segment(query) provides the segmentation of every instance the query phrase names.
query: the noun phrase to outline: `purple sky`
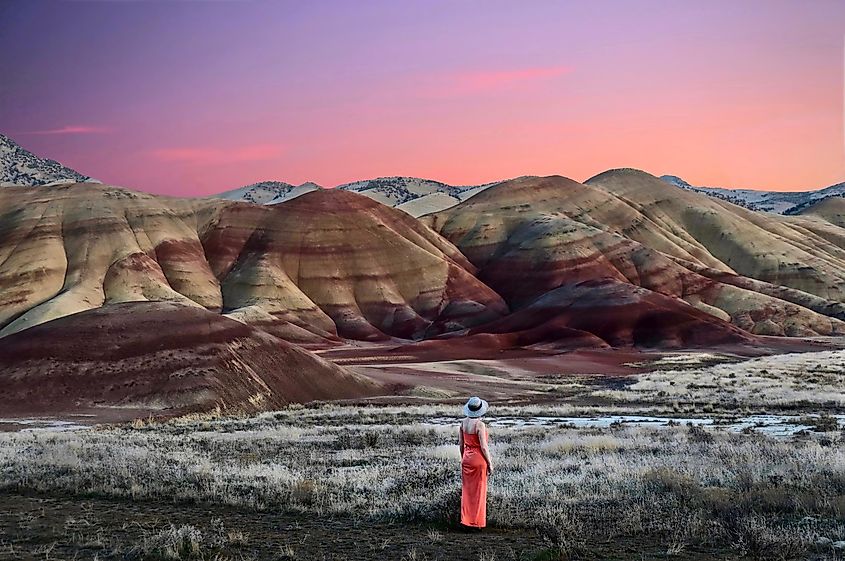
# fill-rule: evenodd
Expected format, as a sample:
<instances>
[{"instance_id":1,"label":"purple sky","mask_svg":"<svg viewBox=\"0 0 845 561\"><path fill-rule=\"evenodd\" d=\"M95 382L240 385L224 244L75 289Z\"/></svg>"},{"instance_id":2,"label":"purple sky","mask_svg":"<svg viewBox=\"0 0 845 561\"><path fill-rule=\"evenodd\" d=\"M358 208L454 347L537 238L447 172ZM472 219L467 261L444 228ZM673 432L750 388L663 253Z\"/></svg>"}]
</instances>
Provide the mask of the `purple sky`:
<instances>
[{"instance_id":1,"label":"purple sky","mask_svg":"<svg viewBox=\"0 0 845 561\"><path fill-rule=\"evenodd\" d=\"M528 174L563 174L579 181L612 167L637 167L656 174L673 173L697 184L789 190L819 188L845 179L843 132L843 45L845 2L762 0L691 2L666 1L518 2L509 1L231 2L135 1L45 2L34 0L0 3L0 129L25 147L107 182L152 192L179 195L204 195L271 178L296 183L311 180L326 185L385 175L415 175L456 183L475 183Z\"/></svg>"}]
</instances>

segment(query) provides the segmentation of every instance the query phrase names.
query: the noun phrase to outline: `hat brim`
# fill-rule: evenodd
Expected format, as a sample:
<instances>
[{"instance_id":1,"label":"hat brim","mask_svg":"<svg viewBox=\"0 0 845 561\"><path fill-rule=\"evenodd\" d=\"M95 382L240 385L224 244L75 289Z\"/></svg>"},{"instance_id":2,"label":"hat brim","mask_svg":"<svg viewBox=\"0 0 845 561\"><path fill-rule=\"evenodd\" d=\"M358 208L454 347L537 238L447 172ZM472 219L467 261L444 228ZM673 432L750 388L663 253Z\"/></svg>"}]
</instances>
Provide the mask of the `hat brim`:
<instances>
[{"instance_id":1,"label":"hat brim","mask_svg":"<svg viewBox=\"0 0 845 561\"><path fill-rule=\"evenodd\" d=\"M486 401L482 399L482 405L478 410L474 411L470 410L468 404L465 404L463 408L463 412L465 416L472 418L482 417L487 412L489 405Z\"/></svg>"}]
</instances>

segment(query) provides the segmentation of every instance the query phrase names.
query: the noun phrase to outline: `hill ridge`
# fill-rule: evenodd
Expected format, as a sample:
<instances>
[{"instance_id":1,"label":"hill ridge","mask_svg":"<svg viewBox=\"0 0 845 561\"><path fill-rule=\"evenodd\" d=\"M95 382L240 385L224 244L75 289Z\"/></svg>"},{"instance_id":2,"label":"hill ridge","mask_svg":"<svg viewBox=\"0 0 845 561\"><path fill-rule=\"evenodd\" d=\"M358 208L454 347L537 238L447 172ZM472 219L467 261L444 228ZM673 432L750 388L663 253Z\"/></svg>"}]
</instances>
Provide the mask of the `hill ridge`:
<instances>
[{"instance_id":1,"label":"hill ridge","mask_svg":"<svg viewBox=\"0 0 845 561\"><path fill-rule=\"evenodd\" d=\"M37 156L4 134L0 133L0 187L19 185L31 186L57 183L100 182L65 166L54 160Z\"/></svg>"}]
</instances>

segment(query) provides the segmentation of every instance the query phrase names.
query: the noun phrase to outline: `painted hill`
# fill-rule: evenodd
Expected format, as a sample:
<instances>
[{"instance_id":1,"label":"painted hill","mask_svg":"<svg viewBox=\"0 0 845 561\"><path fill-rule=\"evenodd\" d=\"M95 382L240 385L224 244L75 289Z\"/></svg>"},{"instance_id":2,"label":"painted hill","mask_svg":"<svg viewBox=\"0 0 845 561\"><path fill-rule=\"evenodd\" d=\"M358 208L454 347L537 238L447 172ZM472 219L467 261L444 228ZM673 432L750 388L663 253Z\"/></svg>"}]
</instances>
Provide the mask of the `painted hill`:
<instances>
[{"instance_id":1,"label":"painted hill","mask_svg":"<svg viewBox=\"0 0 845 561\"><path fill-rule=\"evenodd\" d=\"M0 337L52 320L105 305L137 301L169 301L225 314L293 343L324 346L344 338L365 340L420 339L475 330L527 308L552 290L589 283L627 301L653 305L709 325L713 317L750 333L782 335L827 335L841 332L845 311L845 233L838 225L807 216L781 217L756 213L692 192L680 191L650 175L633 170L613 170L582 184L562 177L522 178L493 186L450 209L424 218L442 236L407 214L346 190L315 190L278 205L259 205L211 199L184 200L159 197L96 184L4 188L0 201ZM737 334L731 327L716 323L714 340ZM651 339L631 335L616 334L613 342ZM573 290L558 290L548 311ZM562 314L545 312L533 315L544 321ZM636 289L607 285L607 279ZM646 295L639 288L670 299Z\"/></svg>"},{"instance_id":2,"label":"painted hill","mask_svg":"<svg viewBox=\"0 0 845 561\"><path fill-rule=\"evenodd\" d=\"M263 331L200 308L165 302L129 302L109 305L66 316L4 338L0 350L0 407L5 412L48 413L85 412L105 407L123 410L147 411L156 414L176 414L220 408L247 412L280 407L291 402L366 396L380 391L377 385L294 345L282 341Z\"/></svg>"},{"instance_id":3,"label":"painted hill","mask_svg":"<svg viewBox=\"0 0 845 561\"><path fill-rule=\"evenodd\" d=\"M225 311L246 319L257 312L285 320L321 336L374 340L396 337L418 339L429 334L460 329L501 316L508 311L500 297L473 276L475 269L454 246L408 215L357 194L338 190L318 190L273 207L231 206L219 209L203 236L203 243L213 275L220 280Z\"/></svg>"},{"instance_id":4,"label":"painted hill","mask_svg":"<svg viewBox=\"0 0 845 561\"><path fill-rule=\"evenodd\" d=\"M503 296L514 312L529 309L549 292L568 287L557 295L573 293L574 287L604 279L671 297L660 301L663 309L675 307L673 314L692 307L752 333L800 335L845 333L845 325L835 317L845 318L845 276L843 272L843 248L808 232L788 218L760 214L692 192L681 191L648 174L634 170L615 170L599 175L583 184L559 176L522 178L500 184L448 210L421 218L453 243L479 268L479 278ZM643 293L614 287L605 305L611 305L615 298L627 301ZM538 322L559 321L560 313L531 314ZM730 329L711 327L707 329L727 335ZM624 331L626 322L616 319L617 328ZM619 334L614 339L629 340L633 335Z\"/></svg>"},{"instance_id":5,"label":"painted hill","mask_svg":"<svg viewBox=\"0 0 845 561\"><path fill-rule=\"evenodd\" d=\"M748 211L730 203L688 192L678 192L650 175L632 170L616 170L593 177L587 183L604 189L623 199L638 204L641 213L652 223L687 234L691 247L681 244L665 252L670 255L780 286L785 286L836 302L845 302L845 248L816 235L807 233L800 222L792 218Z\"/></svg>"},{"instance_id":6,"label":"painted hill","mask_svg":"<svg viewBox=\"0 0 845 561\"><path fill-rule=\"evenodd\" d=\"M478 187L456 187L433 181L393 176L324 190L313 184L258 183L223 195L227 198L181 199L155 196L89 181L5 186L0 191L0 408L11 410L16 403L67 411L101 407L177 412L226 408L257 410L296 401L364 396L386 390L309 352L356 341L419 344L429 350L482 347L488 351L530 346L538 348L767 346L765 335L803 337L845 335L845 211L842 198L832 196L800 206L792 216L755 212L709 194L677 186L638 170L611 170L581 183L560 176L526 177ZM27 153L17 153L14 170L33 170ZM32 182L49 179L32 171Z\"/></svg>"},{"instance_id":7,"label":"painted hill","mask_svg":"<svg viewBox=\"0 0 845 561\"><path fill-rule=\"evenodd\" d=\"M96 181L60 164L53 160L38 157L29 151L23 148L6 135L0 134L0 187L12 185L24 185L29 186L44 185L54 183L73 183L87 181Z\"/></svg>"},{"instance_id":8,"label":"painted hill","mask_svg":"<svg viewBox=\"0 0 845 561\"><path fill-rule=\"evenodd\" d=\"M509 346L528 346L554 348L587 348L620 347L673 348L706 347L722 345L748 345L756 343L754 337L714 315L664 294L610 278L594 279L567 283L546 292L502 319L468 330L469 339L485 334L493 334Z\"/></svg>"},{"instance_id":9,"label":"painted hill","mask_svg":"<svg viewBox=\"0 0 845 561\"><path fill-rule=\"evenodd\" d=\"M437 181L410 177L383 177L340 185L334 188L360 193L388 206L400 209L416 217L445 210L501 182L470 186L454 186ZM845 196L845 182L815 191L787 192L693 186L678 176L664 175L659 178L678 188L699 193L756 211L790 215L801 213L801 209L827 198ZM216 195L216 198L252 202L260 204L276 204L318 188L316 184L308 182L298 186L276 181L265 181Z\"/></svg>"},{"instance_id":10,"label":"painted hill","mask_svg":"<svg viewBox=\"0 0 845 561\"><path fill-rule=\"evenodd\" d=\"M794 192L785 192L743 189L735 189L693 186L679 177L671 175L663 175L661 179L680 188L700 193L736 204L752 210L782 214L797 214L801 208L811 205L820 200L832 197L845 197L845 183L841 183L825 188L817 190Z\"/></svg>"},{"instance_id":11,"label":"painted hill","mask_svg":"<svg viewBox=\"0 0 845 561\"><path fill-rule=\"evenodd\" d=\"M153 196L98 184L84 183L49 187L10 187L0 190L0 337L61 317L110 304L135 301L170 301L211 310L261 327L282 338L304 344L326 344L341 337L372 340L396 337L415 339L425 335L466 328L508 312L500 297L473 276L474 268L454 246L406 214L346 191L313 191L281 205L264 206L215 200L184 200Z\"/></svg>"}]
</instances>

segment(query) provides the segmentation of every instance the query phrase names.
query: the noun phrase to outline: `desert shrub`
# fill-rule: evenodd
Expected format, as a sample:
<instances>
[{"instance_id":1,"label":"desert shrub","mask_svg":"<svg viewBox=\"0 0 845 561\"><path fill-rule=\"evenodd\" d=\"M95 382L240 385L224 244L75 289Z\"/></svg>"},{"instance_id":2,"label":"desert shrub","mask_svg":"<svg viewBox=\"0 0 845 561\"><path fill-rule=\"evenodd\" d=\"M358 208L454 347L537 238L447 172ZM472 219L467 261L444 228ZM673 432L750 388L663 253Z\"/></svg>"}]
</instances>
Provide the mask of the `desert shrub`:
<instances>
[{"instance_id":1,"label":"desert shrub","mask_svg":"<svg viewBox=\"0 0 845 561\"><path fill-rule=\"evenodd\" d=\"M702 426L694 424L690 424L688 427L688 437L691 442L706 443L710 443L714 441L714 436L704 428Z\"/></svg>"},{"instance_id":2,"label":"desert shrub","mask_svg":"<svg viewBox=\"0 0 845 561\"><path fill-rule=\"evenodd\" d=\"M220 558L219 553L225 549L244 545L246 541L246 535L241 531L227 531L221 519L214 519L206 530L202 530L192 525L177 525L172 524L167 527L146 533L139 544L129 550L125 556L129 559L147 561L175 561L216 558Z\"/></svg>"},{"instance_id":3,"label":"desert shrub","mask_svg":"<svg viewBox=\"0 0 845 561\"><path fill-rule=\"evenodd\" d=\"M318 501L319 492L318 485L314 480L308 479L304 479L293 484L290 492L291 500L292 502L306 506L310 506L315 505Z\"/></svg>"},{"instance_id":4,"label":"desert shrub","mask_svg":"<svg viewBox=\"0 0 845 561\"><path fill-rule=\"evenodd\" d=\"M677 472L668 467L661 467L647 471L642 478L647 487L657 494L664 493L670 493L675 495L680 499L686 502L690 501L699 494L700 486L691 476Z\"/></svg>"},{"instance_id":5,"label":"desert shrub","mask_svg":"<svg viewBox=\"0 0 845 561\"><path fill-rule=\"evenodd\" d=\"M545 522L538 525L538 531L549 547L546 551L540 555L540 559L545 559L549 561L567 561L579 559L587 552L586 530L583 519L578 514L566 509L548 513Z\"/></svg>"},{"instance_id":6,"label":"desert shrub","mask_svg":"<svg viewBox=\"0 0 845 561\"><path fill-rule=\"evenodd\" d=\"M455 528L460 525L461 491L460 487L456 486L452 486L441 490L432 496L425 503L419 502L404 511L403 516L411 520L415 519L441 523L448 527Z\"/></svg>"},{"instance_id":7,"label":"desert shrub","mask_svg":"<svg viewBox=\"0 0 845 561\"><path fill-rule=\"evenodd\" d=\"M748 515L740 518L728 529L733 540L733 544L740 554L755 559L777 561L790 561L802 557L809 546L807 534L798 527L772 524L767 518L757 515Z\"/></svg>"},{"instance_id":8,"label":"desert shrub","mask_svg":"<svg viewBox=\"0 0 845 561\"><path fill-rule=\"evenodd\" d=\"M162 560L172 560L199 559L207 546L202 532L197 528L191 525L178 526L172 525L169 528L157 531L145 536L141 545L133 549L130 553L130 558L137 558L145 561Z\"/></svg>"},{"instance_id":9,"label":"desert shrub","mask_svg":"<svg viewBox=\"0 0 845 561\"><path fill-rule=\"evenodd\" d=\"M806 417L801 420L801 422L812 427L813 430L817 432L834 432L840 429L837 419L829 414L823 414L817 417Z\"/></svg>"}]
</instances>

